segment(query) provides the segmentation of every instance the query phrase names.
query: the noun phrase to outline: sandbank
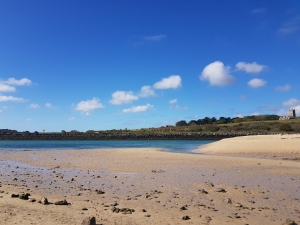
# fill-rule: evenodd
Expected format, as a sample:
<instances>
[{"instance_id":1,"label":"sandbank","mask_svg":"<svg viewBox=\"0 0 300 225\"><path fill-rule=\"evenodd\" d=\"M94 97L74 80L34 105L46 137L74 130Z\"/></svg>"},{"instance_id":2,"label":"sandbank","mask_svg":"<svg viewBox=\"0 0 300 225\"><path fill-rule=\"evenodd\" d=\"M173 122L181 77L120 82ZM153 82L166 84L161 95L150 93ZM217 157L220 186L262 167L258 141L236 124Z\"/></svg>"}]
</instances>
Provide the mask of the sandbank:
<instances>
[{"instance_id":1,"label":"sandbank","mask_svg":"<svg viewBox=\"0 0 300 225\"><path fill-rule=\"evenodd\" d=\"M261 135L249 136L237 137L225 139L200 147L193 152L201 153L212 154L234 154L245 155L258 154L268 156L282 155L290 156L294 155L295 157L300 156L300 134L288 134L284 135Z\"/></svg>"},{"instance_id":2,"label":"sandbank","mask_svg":"<svg viewBox=\"0 0 300 225\"><path fill-rule=\"evenodd\" d=\"M163 152L159 149L144 148L139 149L70 150L22 151L0 151L0 221L4 224L43 224L47 225L66 224L71 225L80 224L84 218L95 215L97 224L203 224L217 225L224 224L249 224L253 225L266 224L284 224L286 219L291 219L300 224L300 185L300 163L296 161L269 158L235 157L228 155L211 155L207 149L214 145L214 150L221 141L202 148L210 154L187 154ZM47 197L50 203L65 199L71 204L65 206L60 206L52 204L44 205L15 198L11 198L11 194L18 194L23 193L30 193L32 197L38 200L43 196ZM113 204L117 208L129 208L135 210L130 214L112 212ZM105 194L97 194L96 190L102 190ZM243 144L236 144L237 149ZM186 215L189 220L182 220ZM291 148L294 155L296 150Z\"/></svg>"}]
</instances>

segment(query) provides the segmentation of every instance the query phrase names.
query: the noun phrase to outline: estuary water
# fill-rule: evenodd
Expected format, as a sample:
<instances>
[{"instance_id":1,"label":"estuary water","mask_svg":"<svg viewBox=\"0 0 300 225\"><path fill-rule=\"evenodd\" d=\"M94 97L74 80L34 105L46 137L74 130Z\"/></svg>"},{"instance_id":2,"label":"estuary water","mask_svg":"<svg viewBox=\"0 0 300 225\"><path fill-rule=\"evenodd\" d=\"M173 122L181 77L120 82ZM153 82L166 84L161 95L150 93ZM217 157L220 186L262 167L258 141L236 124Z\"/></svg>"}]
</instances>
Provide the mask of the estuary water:
<instances>
[{"instance_id":1,"label":"estuary water","mask_svg":"<svg viewBox=\"0 0 300 225\"><path fill-rule=\"evenodd\" d=\"M196 149L201 146L207 144L215 142L214 140L33 140L0 140L0 150L19 151L42 150L49 150L53 149L57 150L61 149L63 150L96 149L119 148L158 148L164 151L174 152L179 153L192 153L192 150Z\"/></svg>"}]
</instances>

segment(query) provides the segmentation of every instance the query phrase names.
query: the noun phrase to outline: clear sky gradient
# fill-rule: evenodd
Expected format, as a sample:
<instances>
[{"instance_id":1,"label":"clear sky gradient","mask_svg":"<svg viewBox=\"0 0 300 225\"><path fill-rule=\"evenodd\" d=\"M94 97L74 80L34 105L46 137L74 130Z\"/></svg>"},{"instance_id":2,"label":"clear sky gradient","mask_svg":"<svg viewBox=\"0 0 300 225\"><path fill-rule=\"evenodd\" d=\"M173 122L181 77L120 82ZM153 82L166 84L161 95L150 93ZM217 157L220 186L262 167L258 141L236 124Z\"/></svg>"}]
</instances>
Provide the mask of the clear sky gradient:
<instances>
[{"instance_id":1,"label":"clear sky gradient","mask_svg":"<svg viewBox=\"0 0 300 225\"><path fill-rule=\"evenodd\" d=\"M293 107L300 116L300 0L276 1L242 1L160 0L90 0L86 1L36 0L0 0L0 129L15 129L21 131L52 131L124 129L132 129L173 125L178 121L222 116L231 117L264 114L287 115L288 109Z\"/></svg>"}]
</instances>

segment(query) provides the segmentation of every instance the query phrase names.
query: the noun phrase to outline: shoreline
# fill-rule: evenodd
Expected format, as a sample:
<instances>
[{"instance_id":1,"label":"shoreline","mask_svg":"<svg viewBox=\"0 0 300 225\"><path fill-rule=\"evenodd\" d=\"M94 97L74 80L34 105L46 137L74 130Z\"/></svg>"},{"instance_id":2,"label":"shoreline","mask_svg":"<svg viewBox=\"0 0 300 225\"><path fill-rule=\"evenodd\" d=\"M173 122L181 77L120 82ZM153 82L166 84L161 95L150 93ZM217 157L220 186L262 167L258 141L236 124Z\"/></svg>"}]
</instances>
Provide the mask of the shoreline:
<instances>
[{"instance_id":1,"label":"shoreline","mask_svg":"<svg viewBox=\"0 0 300 225\"><path fill-rule=\"evenodd\" d=\"M260 154L260 159L245 155L236 158L234 154L221 155L217 154L186 154L162 151L151 148L137 149L73 150L23 151L0 153L0 197L0 220L8 224L15 223L24 225L39 224L52 225L56 224L69 225L80 224L85 217L96 216L97 224L109 225L114 224L206 224L214 225L221 224L249 224L253 225L268 224L282 225L288 218L300 224L299 198L300 162L267 158ZM62 206L53 204L45 205L14 198L10 195L23 193L28 193L38 201L43 196L47 197L50 203L65 199L70 205ZM112 211L113 207L135 209L131 214L116 213ZM96 190L102 190L104 194L97 194ZM216 147L218 141L209 145ZM184 221L185 215L191 219Z\"/></svg>"}]
</instances>

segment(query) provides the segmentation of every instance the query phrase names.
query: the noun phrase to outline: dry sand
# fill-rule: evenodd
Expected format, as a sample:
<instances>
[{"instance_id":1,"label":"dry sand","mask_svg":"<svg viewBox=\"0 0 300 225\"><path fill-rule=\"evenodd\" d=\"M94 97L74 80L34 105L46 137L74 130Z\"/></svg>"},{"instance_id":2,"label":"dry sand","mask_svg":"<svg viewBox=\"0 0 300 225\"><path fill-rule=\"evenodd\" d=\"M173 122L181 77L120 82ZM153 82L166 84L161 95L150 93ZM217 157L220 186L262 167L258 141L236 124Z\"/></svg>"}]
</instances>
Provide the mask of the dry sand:
<instances>
[{"instance_id":1,"label":"dry sand","mask_svg":"<svg viewBox=\"0 0 300 225\"><path fill-rule=\"evenodd\" d=\"M200 154L184 154L164 152L154 149L63 150L35 151L0 151L0 224L39 224L52 225L67 224L72 225L81 224L82 220L89 216L95 216L97 223L105 225L112 224L222 224L256 225L263 224L284 224L288 218L300 225L300 162L294 159L300 157L300 135L290 136L254 136L228 139L213 143L197 150ZM40 200L42 196L47 197L50 203L65 199L71 204L65 206L51 204L45 205L16 198L11 198L11 194L20 194L30 192L32 198ZM111 209L113 203L117 203L117 208L129 208L135 210L130 214L114 213ZM97 194L95 190L103 190L105 194ZM189 216L190 220L181 220L185 216ZM292 160L282 160L287 157Z\"/></svg>"}]
</instances>

